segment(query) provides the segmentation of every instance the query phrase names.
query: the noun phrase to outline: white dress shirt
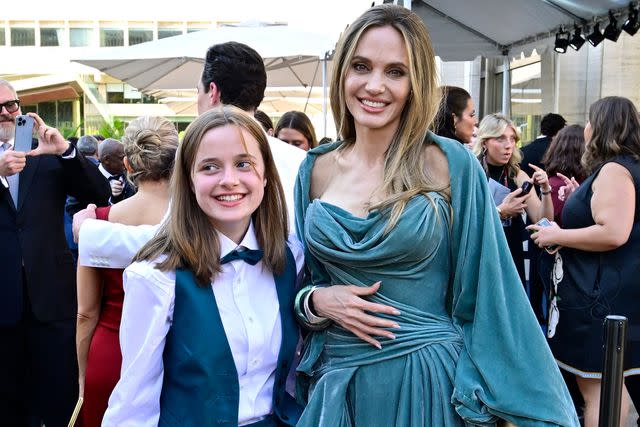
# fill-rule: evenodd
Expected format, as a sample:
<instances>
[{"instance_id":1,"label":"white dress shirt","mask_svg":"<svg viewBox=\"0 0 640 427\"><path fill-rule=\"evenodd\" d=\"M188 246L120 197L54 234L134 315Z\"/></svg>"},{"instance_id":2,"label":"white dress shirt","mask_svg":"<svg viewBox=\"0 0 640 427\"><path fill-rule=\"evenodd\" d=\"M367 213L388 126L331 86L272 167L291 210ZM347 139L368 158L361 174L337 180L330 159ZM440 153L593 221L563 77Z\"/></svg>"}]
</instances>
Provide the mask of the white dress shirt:
<instances>
[{"instance_id":1,"label":"white dress shirt","mask_svg":"<svg viewBox=\"0 0 640 427\"><path fill-rule=\"evenodd\" d=\"M100 171L105 178L108 179L112 176L111 173L106 170L102 164L101 162L98 166L99 171Z\"/></svg>"},{"instance_id":2,"label":"white dress shirt","mask_svg":"<svg viewBox=\"0 0 640 427\"><path fill-rule=\"evenodd\" d=\"M95 267L120 268L126 268L140 248L153 237L159 226L129 226L105 221L86 219L82 225L79 237L79 265ZM289 232L295 235L294 188L299 167L306 156L306 152L276 138L268 137L269 144L284 191L289 221Z\"/></svg>"},{"instance_id":3,"label":"white dress shirt","mask_svg":"<svg viewBox=\"0 0 640 427\"><path fill-rule=\"evenodd\" d=\"M136 262L126 269L124 275L125 296L120 333L120 341L123 357L120 380L112 393L102 426L157 426L160 412L160 398L163 381L163 353L167 334L172 324L175 294L175 271L163 272L154 268L155 262ZM276 366L282 338L278 299L273 274L263 268L262 261L252 266L240 259L222 265L222 271L211 285L214 293L225 332L234 359L239 381L239 397L238 420L240 426L256 422L272 412L272 399ZM303 264L303 251L301 243L291 236L289 246L295 258L297 271L301 271ZM249 249L259 249L252 223L240 246ZM218 232L221 244L221 256L225 255L239 246Z\"/></svg>"}]
</instances>

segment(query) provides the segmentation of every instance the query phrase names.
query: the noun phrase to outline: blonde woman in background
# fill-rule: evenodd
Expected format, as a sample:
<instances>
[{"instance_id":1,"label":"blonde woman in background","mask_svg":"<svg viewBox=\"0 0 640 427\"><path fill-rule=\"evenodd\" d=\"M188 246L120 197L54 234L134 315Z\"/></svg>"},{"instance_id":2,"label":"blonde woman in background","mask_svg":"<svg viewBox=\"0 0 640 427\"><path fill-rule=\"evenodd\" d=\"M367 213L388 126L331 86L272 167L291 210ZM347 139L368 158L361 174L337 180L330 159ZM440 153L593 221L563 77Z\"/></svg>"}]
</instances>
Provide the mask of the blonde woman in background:
<instances>
[{"instance_id":1,"label":"blonde woman in background","mask_svg":"<svg viewBox=\"0 0 640 427\"><path fill-rule=\"evenodd\" d=\"M509 246L510 252L523 284L525 283L524 255L522 242L526 239L525 223L521 213L525 212L533 224L542 218L553 219L553 204L551 196L551 189L546 172L535 165L530 165L535 171L531 178L520 168L521 154L517 144L520 138L518 130L511 120L501 114L491 114L484 117L480 123L474 152L481 164L488 178L492 179L501 185L509 189L510 193L496 206L503 225L503 230ZM537 195L533 187L526 195L522 195L522 186L526 182L539 186L542 200Z\"/></svg>"},{"instance_id":2,"label":"blonde woman in background","mask_svg":"<svg viewBox=\"0 0 640 427\"><path fill-rule=\"evenodd\" d=\"M84 427L99 427L107 407L109 397L119 378L122 359L118 337L124 296L122 281L123 269L107 269L79 266L77 274L78 304L77 338L80 396L84 397L81 419ZM125 156L124 161L128 178L138 189L135 195L112 206L96 209L97 219L129 225L152 225L160 223L169 205L169 180L173 167L176 150L178 146L178 134L173 124L164 118L156 117L141 117L132 121L126 129L123 139Z\"/></svg>"}]
</instances>

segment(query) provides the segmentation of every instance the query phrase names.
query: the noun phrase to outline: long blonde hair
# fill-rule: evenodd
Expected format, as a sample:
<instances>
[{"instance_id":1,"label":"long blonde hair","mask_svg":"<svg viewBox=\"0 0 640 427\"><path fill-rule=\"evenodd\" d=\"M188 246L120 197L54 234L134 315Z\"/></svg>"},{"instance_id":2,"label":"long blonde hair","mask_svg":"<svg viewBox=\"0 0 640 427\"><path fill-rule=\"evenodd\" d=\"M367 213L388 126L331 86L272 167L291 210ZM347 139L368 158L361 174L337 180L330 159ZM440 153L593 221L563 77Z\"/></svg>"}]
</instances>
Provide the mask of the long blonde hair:
<instances>
[{"instance_id":1,"label":"long blonde hair","mask_svg":"<svg viewBox=\"0 0 640 427\"><path fill-rule=\"evenodd\" d=\"M481 163L486 173L488 173L488 168L486 160L486 148L483 146L485 141L492 138L498 138L504 134L505 130L509 127L515 132L515 143L517 144L520 139L520 133L518 129L512 121L502 114L498 113L494 113L488 115L483 118L479 125L478 130L477 142L474 146L473 151ZM520 170L520 164L522 156L520 151L516 145L514 149L510 158L506 165L507 174L510 179L515 179Z\"/></svg>"},{"instance_id":2,"label":"long blonde hair","mask_svg":"<svg viewBox=\"0 0 640 427\"><path fill-rule=\"evenodd\" d=\"M427 137L428 130L438 110L441 94L438 88L438 83L434 51L425 25L417 15L404 7L387 4L382 4L371 8L353 22L341 38L336 51L330 99L335 122L340 136L344 141L341 148L347 148L355 142L356 136L354 117L346 106L345 79L358 43L366 31L372 28L390 26L400 33L404 41L409 61L409 71L411 90L401 115L399 126L386 153L383 181L380 189L384 199L370 209L379 209L392 208L389 227L393 227L408 202L413 196L434 191L443 191L447 188L437 187L425 172L424 163L424 147L428 144Z\"/></svg>"},{"instance_id":3,"label":"long blonde hair","mask_svg":"<svg viewBox=\"0 0 640 427\"><path fill-rule=\"evenodd\" d=\"M216 232L209 218L199 206L192 188L192 173L197 153L204 135L210 130L230 125L236 126L247 131L258 142L265 167L265 175L266 183L263 200L252 216L258 242L264 253L263 264L272 271L278 273L284 271L288 221L283 190L269 145L265 134L257 121L240 109L230 106L226 106L219 109L207 111L190 124L179 147L171 180L171 188L172 200L170 208L170 219L162 225L157 235L140 250L133 261L154 260L165 253L166 258L156 266L159 270L166 271L178 268L188 268L192 270L200 285L208 285L220 270L220 243Z\"/></svg>"}]
</instances>

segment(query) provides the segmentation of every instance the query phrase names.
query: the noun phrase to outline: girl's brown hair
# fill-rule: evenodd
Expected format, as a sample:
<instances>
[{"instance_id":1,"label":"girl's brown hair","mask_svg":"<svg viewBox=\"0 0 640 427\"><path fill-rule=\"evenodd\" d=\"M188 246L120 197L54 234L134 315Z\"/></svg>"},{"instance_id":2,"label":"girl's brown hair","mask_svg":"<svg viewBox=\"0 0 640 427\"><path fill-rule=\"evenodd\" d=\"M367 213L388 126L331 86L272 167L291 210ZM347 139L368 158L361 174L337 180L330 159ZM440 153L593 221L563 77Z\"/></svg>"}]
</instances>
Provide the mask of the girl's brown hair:
<instances>
[{"instance_id":1,"label":"girl's brown hair","mask_svg":"<svg viewBox=\"0 0 640 427\"><path fill-rule=\"evenodd\" d=\"M220 271L220 243L216 231L209 218L199 206L192 188L192 175L197 153L204 135L210 130L226 126L235 126L246 131L258 142L265 167L265 174L263 178L266 182L263 201L252 215L257 240L264 253L263 264L276 274L284 271L288 220L284 194L269 145L265 133L257 122L245 112L235 107L225 106L220 109L211 110L198 117L187 129L178 151L171 182L172 199L169 220L162 225L157 235L140 250L133 261L154 260L162 255L166 255L165 259L157 264L156 268L163 271L185 268L192 270L199 284L203 286L208 285ZM246 152L246 142L242 140Z\"/></svg>"},{"instance_id":2,"label":"girl's brown hair","mask_svg":"<svg viewBox=\"0 0 640 427\"><path fill-rule=\"evenodd\" d=\"M552 176L560 173L568 177L574 177L580 182L586 177L584 169L581 164L581 159L585 151L584 128L579 125L571 125L563 128L554 136L542 160L548 175Z\"/></svg>"},{"instance_id":3,"label":"girl's brown hair","mask_svg":"<svg viewBox=\"0 0 640 427\"><path fill-rule=\"evenodd\" d=\"M279 132L284 128L288 128L296 130L302 134L308 141L309 147L311 149L317 147L318 144L313 125L308 117L305 113L298 111L288 111L279 120L274 130L274 136L278 137Z\"/></svg>"}]
</instances>

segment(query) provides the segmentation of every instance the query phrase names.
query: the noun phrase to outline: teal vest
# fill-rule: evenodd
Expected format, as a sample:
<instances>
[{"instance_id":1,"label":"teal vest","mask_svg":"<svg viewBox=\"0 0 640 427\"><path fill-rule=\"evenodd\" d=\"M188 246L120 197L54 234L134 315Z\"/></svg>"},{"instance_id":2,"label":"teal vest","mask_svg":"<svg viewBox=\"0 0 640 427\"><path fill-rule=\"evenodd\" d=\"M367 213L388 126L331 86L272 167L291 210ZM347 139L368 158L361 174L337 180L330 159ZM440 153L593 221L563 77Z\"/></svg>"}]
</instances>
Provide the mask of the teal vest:
<instances>
[{"instance_id":1,"label":"teal vest","mask_svg":"<svg viewBox=\"0 0 640 427\"><path fill-rule=\"evenodd\" d=\"M239 388L238 377L233 358L225 333L214 294L211 286L202 287L197 285L193 274L190 270L178 269L176 273L173 323L167 335L163 357L164 375L160 404L159 426L183 426L206 427L221 426L238 427ZM273 399L274 416L277 422L285 426L295 426L302 410L285 390L288 373L292 365L299 334L294 318L293 308L296 289L296 265L292 254L287 246L285 272L274 277L279 302L282 331L282 340L276 369Z\"/></svg>"}]
</instances>

